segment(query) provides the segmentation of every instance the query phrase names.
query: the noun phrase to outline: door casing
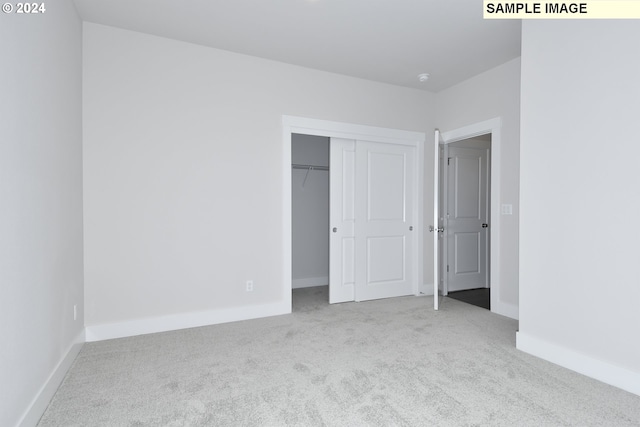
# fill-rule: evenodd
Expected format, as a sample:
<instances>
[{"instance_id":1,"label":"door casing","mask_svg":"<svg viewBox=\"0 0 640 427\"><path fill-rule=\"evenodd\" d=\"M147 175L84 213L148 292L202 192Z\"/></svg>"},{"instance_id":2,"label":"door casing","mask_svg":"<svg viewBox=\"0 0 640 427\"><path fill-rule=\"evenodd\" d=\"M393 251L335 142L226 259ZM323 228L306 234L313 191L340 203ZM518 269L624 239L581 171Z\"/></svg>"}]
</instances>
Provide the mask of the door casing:
<instances>
[{"instance_id":1,"label":"door casing","mask_svg":"<svg viewBox=\"0 0 640 427\"><path fill-rule=\"evenodd\" d=\"M513 313L510 305L502 303L500 296L501 285L500 266L500 246L501 226L500 220L501 170L501 152L502 148L501 133L502 122L500 117L491 119L446 132L441 133L442 142L446 144L491 133L491 183L490 187L491 197L490 222L491 226L490 241L490 265L491 311L503 315L513 318L517 318L517 313Z\"/></svg>"}]
</instances>

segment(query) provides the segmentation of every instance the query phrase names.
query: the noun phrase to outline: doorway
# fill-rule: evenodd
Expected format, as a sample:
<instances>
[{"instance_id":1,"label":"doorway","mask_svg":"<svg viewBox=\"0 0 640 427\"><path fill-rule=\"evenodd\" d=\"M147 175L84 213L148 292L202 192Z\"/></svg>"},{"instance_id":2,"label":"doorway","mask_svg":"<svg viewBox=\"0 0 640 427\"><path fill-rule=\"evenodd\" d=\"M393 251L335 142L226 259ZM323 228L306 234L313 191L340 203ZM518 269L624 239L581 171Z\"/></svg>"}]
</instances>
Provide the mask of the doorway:
<instances>
[{"instance_id":1,"label":"doorway","mask_svg":"<svg viewBox=\"0 0 640 427\"><path fill-rule=\"evenodd\" d=\"M293 134L291 141L292 162L291 166L292 184L291 190L292 212L292 289L298 289L325 286L329 285L329 214L329 155L330 141L328 137L298 134Z\"/></svg>"},{"instance_id":2,"label":"doorway","mask_svg":"<svg viewBox=\"0 0 640 427\"><path fill-rule=\"evenodd\" d=\"M434 250L434 302L434 309L438 310L443 298L443 289L442 252L443 219L440 214L439 206L443 203L439 196L443 170L441 149L447 144L491 133L491 151L490 190L491 194L490 207L490 227L489 244L491 254L489 258L490 270L490 306L492 312L514 318L518 317L517 313L511 305L505 303L501 298L500 251L501 221L501 215L505 215L504 208L501 213L501 183L502 121L500 117L487 120L441 133L439 129L435 131L434 158L434 210L432 226L430 226L431 234Z\"/></svg>"},{"instance_id":3,"label":"doorway","mask_svg":"<svg viewBox=\"0 0 640 427\"><path fill-rule=\"evenodd\" d=\"M354 170L353 186L358 186L357 192L371 197L362 196L359 200L367 200L360 208L369 219L361 222L364 232L356 229L353 238L361 240L353 251L353 267L362 271L357 275L368 290L380 289L398 277L404 283L402 294L419 294L419 285L422 281L422 196L418 185L423 180L424 134L413 132L293 117L283 115L284 163L285 167L284 178L285 191L283 215L284 269L284 283L285 299L291 302L293 280L292 275L292 178L293 174L291 141L293 135L297 134L352 141L355 148L353 161L358 161L358 169L366 179L359 179ZM377 180L385 185L370 185L390 169L392 177L403 177L395 183L401 186L407 199L412 200L409 205L403 205L403 226L413 237L402 236L395 230L387 236L384 227L375 227L381 224L392 225L396 213L386 201L398 193L389 189L387 179ZM344 260L350 258L349 245L339 239L343 252L331 251L330 270L330 289L335 282L332 277L338 277L338 287L350 279ZM326 230L332 240L337 241L342 228L330 223ZM373 293L358 299L355 293L351 301L383 298L394 295ZM375 263L366 260L368 256L390 258L392 263ZM407 259L400 259L389 253L391 248L407 255ZM329 162L329 174L340 171L344 175L345 171ZM334 196L330 190L331 205L335 205ZM396 266L403 266L402 274L398 274ZM342 270L340 274L333 274L336 267ZM365 253L364 263L357 260ZM375 199L382 193L385 199ZM405 242L406 246L398 246L400 242ZM339 257L342 262L333 262ZM379 244L386 239L385 245Z\"/></svg>"},{"instance_id":4,"label":"doorway","mask_svg":"<svg viewBox=\"0 0 640 427\"><path fill-rule=\"evenodd\" d=\"M490 310L490 208L491 134L486 134L450 143L443 146L443 167L441 185L442 202L440 206L444 229L442 243L442 263L443 295Z\"/></svg>"}]
</instances>

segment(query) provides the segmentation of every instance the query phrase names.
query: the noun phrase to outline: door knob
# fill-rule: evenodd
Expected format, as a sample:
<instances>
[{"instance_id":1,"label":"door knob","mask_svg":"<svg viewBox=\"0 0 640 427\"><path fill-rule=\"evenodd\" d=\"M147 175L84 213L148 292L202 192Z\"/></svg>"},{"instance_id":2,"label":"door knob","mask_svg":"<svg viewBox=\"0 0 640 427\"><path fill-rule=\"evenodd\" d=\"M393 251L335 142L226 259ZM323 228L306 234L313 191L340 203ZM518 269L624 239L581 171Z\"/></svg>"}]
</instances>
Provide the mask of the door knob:
<instances>
[{"instance_id":1,"label":"door knob","mask_svg":"<svg viewBox=\"0 0 640 427\"><path fill-rule=\"evenodd\" d=\"M482 228L488 228L488 224L487 223L483 223L482 226Z\"/></svg>"},{"instance_id":2,"label":"door knob","mask_svg":"<svg viewBox=\"0 0 640 427\"><path fill-rule=\"evenodd\" d=\"M337 231L337 227L333 227L332 231L334 232L332 233L336 233Z\"/></svg>"},{"instance_id":3,"label":"door knob","mask_svg":"<svg viewBox=\"0 0 640 427\"><path fill-rule=\"evenodd\" d=\"M413 226L409 226L409 231L413 231Z\"/></svg>"},{"instance_id":4,"label":"door knob","mask_svg":"<svg viewBox=\"0 0 640 427\"><path fill-rule=\"evenodd\" d=\"M444 231L444 227L436 228L432 225L429 226L429 231L432 232L436 231L437 232L442 232Z\"/></svg>"}]
</instances>

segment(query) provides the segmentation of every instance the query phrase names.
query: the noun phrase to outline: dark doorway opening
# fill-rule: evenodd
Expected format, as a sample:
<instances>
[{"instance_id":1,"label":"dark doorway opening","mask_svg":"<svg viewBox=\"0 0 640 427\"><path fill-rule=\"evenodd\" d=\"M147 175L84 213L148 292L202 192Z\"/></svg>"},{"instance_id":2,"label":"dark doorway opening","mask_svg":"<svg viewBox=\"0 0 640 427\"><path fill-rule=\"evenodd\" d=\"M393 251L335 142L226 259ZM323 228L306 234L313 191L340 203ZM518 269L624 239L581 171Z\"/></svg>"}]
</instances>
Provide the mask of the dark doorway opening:
<instances>
[{"instance_id":1,"label":"dark doorway opening","mask_svg":"<svg viewBox=\"0 0 640 427\"><path fill-rule=\"evenodd\" d=\"M480 289L465 290L461 291L451 292L447 295L450 298L467 303L483 308L490 310L490 288L478 288Z\"/></svg>"}]
</instances>

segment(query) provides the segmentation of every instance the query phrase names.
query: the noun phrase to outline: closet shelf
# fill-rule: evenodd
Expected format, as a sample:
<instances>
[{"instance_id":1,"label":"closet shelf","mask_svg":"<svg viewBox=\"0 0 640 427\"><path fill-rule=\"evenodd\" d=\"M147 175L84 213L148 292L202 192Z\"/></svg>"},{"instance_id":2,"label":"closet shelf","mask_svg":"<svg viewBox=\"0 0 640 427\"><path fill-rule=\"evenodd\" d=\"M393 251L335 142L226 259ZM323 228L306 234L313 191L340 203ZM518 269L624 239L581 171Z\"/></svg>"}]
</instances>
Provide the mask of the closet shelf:
<instances>
[{"instance_id":1,"label":"closet shelf","mask_svg":"<svg viewBox=\"0 0 640 427\"><path fill-rule=\"evenodd\" d=\"M313 165L297 164L292 164L292 169L296 169L317 170L328 171L330 167L326 166L317 166Z\"/></svg>"}]
</instances>

